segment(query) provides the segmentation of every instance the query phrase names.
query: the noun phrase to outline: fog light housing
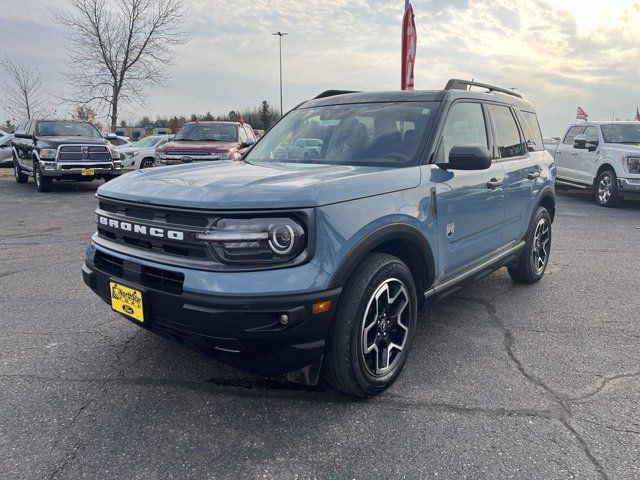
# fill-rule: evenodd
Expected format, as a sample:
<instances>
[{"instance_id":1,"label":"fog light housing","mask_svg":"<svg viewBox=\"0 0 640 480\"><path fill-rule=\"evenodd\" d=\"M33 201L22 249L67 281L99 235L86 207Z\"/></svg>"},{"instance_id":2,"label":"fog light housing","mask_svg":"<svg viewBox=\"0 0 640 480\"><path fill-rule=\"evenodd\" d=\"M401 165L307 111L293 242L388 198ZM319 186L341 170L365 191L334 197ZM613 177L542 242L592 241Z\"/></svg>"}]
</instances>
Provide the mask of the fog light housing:
<instances>
[{"instance_id":1,"label":"fog light housing","mask_svg":"<svg viewBox=\"0 0 640 480\"><path fill-rule=\"evenodd\" d=\"M52 162L44 162L44 170L51 171L55 170L56 166L56 164Z\"/></svg>"}]
</instances>

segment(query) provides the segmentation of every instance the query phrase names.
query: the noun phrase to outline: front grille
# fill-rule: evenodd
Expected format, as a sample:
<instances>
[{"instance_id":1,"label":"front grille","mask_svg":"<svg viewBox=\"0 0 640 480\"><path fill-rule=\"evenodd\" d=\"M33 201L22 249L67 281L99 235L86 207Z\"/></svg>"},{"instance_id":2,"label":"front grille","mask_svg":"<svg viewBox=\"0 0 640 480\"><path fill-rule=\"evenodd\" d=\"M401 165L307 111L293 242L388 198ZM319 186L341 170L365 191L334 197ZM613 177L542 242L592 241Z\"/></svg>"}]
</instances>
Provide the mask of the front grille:
<instances>
[{"instance_id":1,"label":"front grille","mask_svg":"<svg viewBox=\"0 0 640 480\"><path fill-rule=\"evenodd\" d=\"M178 295L183 293L184 275L181 273L158 268L150 267L129 261L125 261L101 251L97 250L94 257L94 263L96 268L106 274L152 289Z\"/></svg>"},{"instance_id":2,"label":"front grille","mask_svg":"<svg viewBox=\"0 0 640 480\"><path fill-rule=\"evenodd\" d=\"M111 169L113 164L107 163L104 164L93 164L90 166L91 168L102 169ZM61 170L69 170L81 168L80 166L74 164L68 165L61 164L60 167Z\"/></svg>"},{"instance_id":3,"label":"front grille","mask_svg":"<svg viewBox=\"0 0 640 480\"><path fill-rule=\"evenodd\" d=\"M120 221L183 232L185 240L175 240L140 234L133 231L127 231L98 223L98 235L119 244L154 253L202 261L216 261L206 242L195 240L195 234L206 232L214 223L217 217L194 213L141 205L131 205L110 200L100 199L97 214L119 219Z\"/></svg>"},{"instance_id":4,"label":"front grille","mask_svg":"<svg viewBox=\"0 0 640 480\"><path fill-rule=\"evenodd\" d=\"M69 145L60 147L58 160L63 161L110 161L110 153L107 147L102 145Z\"/></svg>"},{"instance_id":5,"label":"front grille","mask_svg":"<svg viewBox=\"0 0 640 480\"><path fill-rule=\"evenodd\" d=\"M164 153L167 155L178 156L191 156L189 157L198 156L208 156L211 154L207 151L199 150L168 150Z\"/></svg>"}]
</instances>

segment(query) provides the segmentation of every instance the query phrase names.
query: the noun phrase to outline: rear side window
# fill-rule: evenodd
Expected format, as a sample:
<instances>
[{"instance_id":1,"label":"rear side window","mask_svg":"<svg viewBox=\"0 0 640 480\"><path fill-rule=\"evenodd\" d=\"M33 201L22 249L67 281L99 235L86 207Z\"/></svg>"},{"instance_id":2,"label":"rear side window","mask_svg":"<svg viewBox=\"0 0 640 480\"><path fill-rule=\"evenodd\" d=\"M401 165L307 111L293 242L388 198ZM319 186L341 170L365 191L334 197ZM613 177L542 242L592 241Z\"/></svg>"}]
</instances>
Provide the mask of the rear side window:
<instances>
[{"instance_id":1,"label":"rear side window","mask_svg":"<svg viewBox=\"0 0 640 480\"><path fill-rule=\"evenodd\" d=\"M574 126L569 129L563 141L563 144L573 145L574 139L584 128L584 126Z\"/></svg>"},{"instance_id":2,"label":"rear side window","mask_svg":"<svg viewBox=\"0 0 640 480\"><path fill-rule=\"evenodd\" d=\"M521 156L525 154L525 148L517 126L516 121L510 108L505 106L489 104L488 108L491 114L495 127L496 141L499 152L502 159Z\"/></svg>"},{"instance_id":3,"label":"rear side window","mask_svg":"<svg viewBox=\"0 0 640 480\"><path fill-rule=\"evenodd\" d=\"M477 103L458 102L453 105L449 111L443 131L441 147L441 153L440 160L444 162L448 161L450 151L454 146L461 145L480 145L488 148L488 142L485 121L481 104Z\"/></svg>"},{"instance_id":4,"label":"rear side window","mask_svg":"<svg viewBox=\"0 0 640 480\"><path fill-rule=\"evenodd\" d=\"M544 144L542 135L537 116L534 112L524 112L523 110L522 114L526 123L522 125L524 132L526 142L531 141L535 143L533 150L538 151L544 150Z\"/></svg>"},{"instance_id":5,"label":"rear side window","mask_svg":"<svg viewBox=\"0 0 640 480\"><path fill-rule=\"evenodd\" d=\"M24 134L26 131L26 127L27 123L26 121L19 124L16 128L14 133L17 134Z\"/></svg>"}]
</instances>

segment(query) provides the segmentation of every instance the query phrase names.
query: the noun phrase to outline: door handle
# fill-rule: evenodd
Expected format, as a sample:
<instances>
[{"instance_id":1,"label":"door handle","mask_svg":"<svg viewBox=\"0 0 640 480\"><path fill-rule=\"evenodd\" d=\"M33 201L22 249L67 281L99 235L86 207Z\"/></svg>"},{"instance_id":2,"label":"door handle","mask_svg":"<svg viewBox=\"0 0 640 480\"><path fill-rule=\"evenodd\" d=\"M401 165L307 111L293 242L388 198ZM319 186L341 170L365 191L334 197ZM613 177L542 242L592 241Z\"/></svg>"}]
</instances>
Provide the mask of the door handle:
<instances>
[{"instance_id":1,"label":"door handle","mask_svg":"<svg viewBox=\"0 0 640 480\"><path fill-rule=\"evenodd\" d=\"M502 181L504 180L499 180L495 178L494 178L487 182L487 188L492 189L496 189L502 187L504 182Z\"/></svg>"},{"instance_id":2,"label":"door handle","mask_svg":"<svg viewBox=\"0 0 640 480\"><path fill-rule=\"evenodd\" d=\"M527 178L530 180L534 180L540 177L541 176L540 172L530 172L529 174L528 172Z\"/></svg>"}]
</instances>

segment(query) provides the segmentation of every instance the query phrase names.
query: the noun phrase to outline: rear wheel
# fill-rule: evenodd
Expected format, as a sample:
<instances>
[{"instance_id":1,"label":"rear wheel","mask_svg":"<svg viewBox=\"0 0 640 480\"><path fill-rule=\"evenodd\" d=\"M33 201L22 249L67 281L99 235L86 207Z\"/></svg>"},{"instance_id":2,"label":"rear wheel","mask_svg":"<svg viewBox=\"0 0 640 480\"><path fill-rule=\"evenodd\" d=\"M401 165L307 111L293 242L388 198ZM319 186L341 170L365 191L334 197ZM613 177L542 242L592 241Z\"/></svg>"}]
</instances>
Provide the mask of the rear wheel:
<instances>
[{"instance_id":1,"label":"rear wheel","mask_svg":"<svg viewBox=\"0 0 640 480\"><path fill-rule=\"evenodd\" d=\"M615 207L619 205L621 201L618 190L616 173L612 170L606 170L600 174L596 182L594 192L596 201L599 205L607 207Z\"/></svg>"},{"instance_id":2,"label":"rear wheel","mask_svg":"<svg viewBox=\"0 0 640 480\"><path fill-rule=\"evenodd\" d=\"M34 179L36 186L37 191L42 192L50 192L52 187L52 177L47 177L42 174L39 162L34 161Z\"/></svg>"},{"instance_id":3,"label":"rear wheel","mask_svg":"<svg viewBox=\"0 0 640 480\"><path fill-rule=\"evenodd\" d=\"M345 287L338 309L329 333L324 368L324 378L337 389L351 395L364 397L379 394L391 385L399 375L406 361L415 334L417 314L416 290L412 276L407 266L399 259L390 255L377 253L368 256L356 270Z\"/></svg>"},{"instance_id":4,"label":"rear wheel","mask_svg":"<svg viewBox=\"0 0 640 480\"><path fill-rule=\"evenodd\" d=\"M516 266L507 268L512 279L517 283L532 284L540 280L544 274L549 260L551 248L551 218L545 207L539 207L536 212L535 218L530 227L526 237L526 245L519 258Z\"/></svg>"},{"instance_id":5,"label":"rear wheel","mask_svg":"<svg viewBox=\"0 0 640 480\"><path fill-rule=\"evenodd\" d=\"M14 172L15 178L17 183L27 183L28 179L28 175L22 172L22 171L16 158L14 156L13 160L14 168Z\"/></svg>"}]
</instances>

